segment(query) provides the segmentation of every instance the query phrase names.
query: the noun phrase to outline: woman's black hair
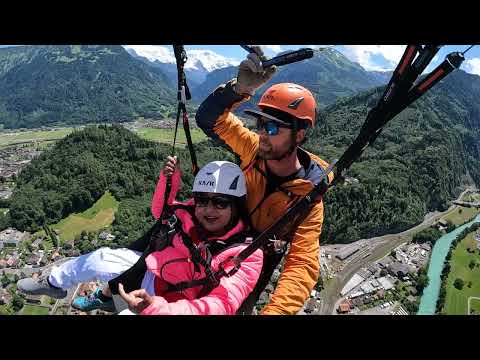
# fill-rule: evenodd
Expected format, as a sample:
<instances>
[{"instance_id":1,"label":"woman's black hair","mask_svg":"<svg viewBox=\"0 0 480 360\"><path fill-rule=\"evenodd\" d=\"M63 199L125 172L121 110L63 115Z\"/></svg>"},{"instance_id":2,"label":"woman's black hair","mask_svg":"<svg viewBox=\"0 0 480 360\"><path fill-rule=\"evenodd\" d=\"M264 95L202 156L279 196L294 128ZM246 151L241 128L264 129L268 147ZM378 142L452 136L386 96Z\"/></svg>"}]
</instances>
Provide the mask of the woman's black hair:
<instances>
[{"instance_id":1,"label":"woman's black hair","mask_svg":"<svg viewBox=\"0 0 480 360\"><path fill-rule=\"evenodd\" d=\"M248 211L246 201L246 195L245 195L241 197L235 197L233 198L233 202L236 208L235 210L236 214L236 219L233 219L233 208L232 211L232 223L233 221L235 226L236 225L240 219L247 227L251 227L251 224L250 219L248 215Z\"/></svg>"}]
</instances>

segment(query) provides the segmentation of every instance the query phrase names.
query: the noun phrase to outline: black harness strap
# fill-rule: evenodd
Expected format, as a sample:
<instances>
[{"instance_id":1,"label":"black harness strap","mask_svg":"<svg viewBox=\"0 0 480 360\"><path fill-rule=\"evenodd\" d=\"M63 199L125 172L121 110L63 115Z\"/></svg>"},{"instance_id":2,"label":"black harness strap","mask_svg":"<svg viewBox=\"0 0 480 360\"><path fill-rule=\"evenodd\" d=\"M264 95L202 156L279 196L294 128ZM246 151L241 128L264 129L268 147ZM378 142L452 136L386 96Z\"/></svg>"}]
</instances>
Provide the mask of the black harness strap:
<instances>
[{"instance_id":1,"label":"black harness strap","mask_svg":"<svg viewBox=\"0 0 480 360\"><path fill-rule=\"evenodd\" d=\"M411 66L417 54L422 48L418 45L408 45L383 94L375 107L370 110L358 136L341 157L337 164L337 173L340 174L351 166L355 160L359 158L362 153L371 142L372 134L376 133L387 114L389 110L389 106L394 99L398 99L398 96L408 90L412 82L416 79L415 72L411 70Z\"/></svg>"},{"instance_id":2,"label":"black harness strap","mask_svg":"<svg viewBox=\"0 0 480 360\"><path fill-rule=\"evenodd\" d=\"M292 193L284 188L280 185L269 194L265 196L265 194L263 197L255 207L248 215L249 218L257 211L266 199L273 194L278 191L280 191L284 193L290 198L292 198ZM268 181L268 176L259 166L258 168L258 164L254 164L254 168Z\"/></svg>"},{"instance_id":3,"label":"black harness strap","mask_svg":"<svg viewBox=\"0 0 480 360\"><path fill-rule=\"evenodd\" d=\"M195 272L200 272L198 265L201 265L204 269L206 275L204 278L180 282L176 284L167 283L167 288L166 292L178 292L192 287L203 286L199 297L206 295L213 289L219 285L220 279L215 274L211 267L211 263L213 256L230 248L245 244L245 234L241 233L236 235L225 241L213 241L204 243L206 255L206 260L202 257L199 249L193 242L188 235L184 233L180 226L177 231L181 233L183 243L189 250L192 262L196 268Z\"/></svg>"},{"instance_id":4,"label":"black harness strap","mask_svg":"<svg viewBox=\"0 0 480 360\"><path fill-rule=\"evenodd\" d=\"M180 116L182 113L183 126L192 163L192 171L195 176L198 173L199 169L193 144L191 137L188 116L186 108L186 101L191 99L190 91L187 84L184 70L184 66L187 60L186 52L183 45L173 45L176 60L178 77L178 104L176 121L173 148L174 150L175 146Z\"/></svg>"},{"instance_id":5,"label":"black harness strap","mask_svg":"<svg viewBox=\"0 0 480 360\"><path fill-rule=\"evenodd\" d=\"M338 162L336 174L340 174L350 167L353 162L360 157L364 150L375 141L378 136L382 131L385 124L397 114L411 103L406 100L406 95L419 75L424 71L441 47L437 45L426 45L422 48L416 45L409 45L406 50L389 83L383 95L380 99L376 107L370 111L358 137ZM414 62L413 60L417 51L420 52ZM395 112L396 108L400 108L399 112Z\"/></svg>"},{"instance_id":6,"label":"black harness strap","mask_svg":"<svg viewBox=\"0 0 480 360\"><path fill-rule=\"evenodd\" d=\"M174 52L176 60L178 80L178 103L174 136L172 147L172 156L175 156L175 148L180 116L183 113L183 125L186 136L189 151L192 163L192 171L195 176L199 170L197 162L196 156L191 138L188 119L188 116L186 108L186 101L191 99L191 95L186 80L184 69L185 64L187 60L186 52L183 45L174 45ZM168 176L164 196L164 207L160 216L161 219L168 218L173 214L167 202L171 192L171 177Z\"/></svg>"}]
</instances>

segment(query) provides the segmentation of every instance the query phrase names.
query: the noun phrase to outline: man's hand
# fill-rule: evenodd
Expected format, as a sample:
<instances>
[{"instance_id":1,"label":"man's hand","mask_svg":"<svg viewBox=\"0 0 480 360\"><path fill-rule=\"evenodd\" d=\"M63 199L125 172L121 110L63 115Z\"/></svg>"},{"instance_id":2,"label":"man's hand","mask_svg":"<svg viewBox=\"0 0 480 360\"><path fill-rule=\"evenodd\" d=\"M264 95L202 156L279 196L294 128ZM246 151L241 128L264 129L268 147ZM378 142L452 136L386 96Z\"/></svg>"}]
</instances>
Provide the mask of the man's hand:
<instances>
[{"instance_id":1,"label":"man's hand","mask_svg":"<svg viewBox=\"0 0 480 360\"><path fill-rule=\"evenodd\" d=\"M253 96L256 90L271 79L276 71L276 66L271 66L264 70L261 63L261 57L263 57L263 50L258 46L251 46L255 53L250 53L245 60L240 63L237 77L237 81L234 87L235 92L240 95L248 95Z\"/></svg>"},{"instance_id":2,"label":"man's hand","mask_svg":"<svg viewBox=\"0 0 480 360\"><path fill-rule=\"evenodd\" d=\"M147 293L145 289L135 290L129 293L125 293L123 285L120 283L118 287L119 293L122 298L126 301L131 311L137 314L139 314L146 308L153 303L153 298Z\"/></svg>"},{"instance_id":3,"label":"man's hand","mask_svg":"<svg viewBox=\"0 0 480 360\"><path fill-rule=\"evenodd\" d=\"M177 165L177 156L167 156L167 159L164 165L163 171L165 175L165 176L170 177L172 176L174 172Z\"/></svg>"},{"instance_id":4,"label":"man's hand","mask_svg":"<svg viewBox=\"0 0 480 360\"><path fill-rule=\"evenodd\" d=\"M318 195L315 199L315 201L319 201L322 200L324 194L328 191L329 187L329 183L328 176L326 176L320 181L319 185L321 192L322 195Z\"/></svg>"}]
</instances>

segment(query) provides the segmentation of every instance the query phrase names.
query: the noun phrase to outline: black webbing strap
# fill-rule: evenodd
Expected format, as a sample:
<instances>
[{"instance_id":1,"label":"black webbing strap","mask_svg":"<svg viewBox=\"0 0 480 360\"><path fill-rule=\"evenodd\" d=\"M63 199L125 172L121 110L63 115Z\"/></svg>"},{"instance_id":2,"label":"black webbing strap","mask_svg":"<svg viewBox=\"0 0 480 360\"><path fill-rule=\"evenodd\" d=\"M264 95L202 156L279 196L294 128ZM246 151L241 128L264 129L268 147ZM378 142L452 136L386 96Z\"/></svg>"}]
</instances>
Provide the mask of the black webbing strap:
<instances>
[{"instance_id":1,"label":"black webbing strap","mask_svg":"<svg viewBox=\"0 0 480 360\"><path fill-rule=\"evenodd\" d=\"M185 133L192 164L192 171L195 176L199 172L196 156L191 137L188 116L186 108L186 101L191 99L191 96L189 88L187 84L184 68L187 59L186 52L183 45L173 45L177 65L178 83L178 104L175 128L174 140L173 145L173 150L175 146L180 116L182 113L183 126Z\"/></svg>"},{"instance_id":2,"label":"black webbing strap","mask_svg":"<svg viewBox=\"0 0 480 360\"><path fill-rule=\"evenodd\" d=\"M355 160L358 159L365 149L370 145L372 136L380 129L384 119L389 111L389 105L407 91L416 78L415 73L412 71L411 66L418 52L422 50L420 45L408 45L387 86L383 94L378 101L375 107L370 110L357 138L354 141L347 149L338 161L336 169L338 174L341 174L352 165Z\"/></svg>"},{"instance_id":3,"label":"black webbing strap","mask_svg":"<svg viewBox=\"0 0 480 360\"><path fill-rule=\"evenodd\" d=\"M202 258L198 249L187 235L183 233L182 238L185 245L189 249L194 266L199 264L204 267L206 275L204 278L180 282L176 284L167 284L167 292L180 291L190 288L200 286L204 286L201 292L205 295L218 285L221 278L216 276L211 267L211 263L213 256L218 254L221 252L233 247L243 245L245 244L246 234L242 233L237 234L224 241L214 240L205 242L206 259Z\"/></svg>"},{"instance_id":4,"label":"black webbing strap","mask_svg":"<svg viewBox=\"0 0 480 360\"><path fill-rule=\"evenodd\" d=\"M274 193L278 191L280 191L287 195L290 199L291 197L291 192L282 187L282 184L279 184L273 191L267 195L264 194L263 198L262 198L254 208L248 215L249 218L257 211L267 198ZM268 181L268 175L259 167L257 163L255 163L253 167Z\"/></svg>"},{"instance_id":5,"label":"black webbing strap","mask_svg":"<svg viewBox=\"0 0 480 360\"><path fill-rule=\"evenodd\" d=\"M430 61L438 49L433 48L434 53L425 57L426 60L421 61L420 55L412 66L413 79L409 79L410 88L403 89L402 93L399 97L395 98L389 106L388 111L384 114L383 118L379 118L376 127L368 136L368 142L364 144L361 152L357 154L351 163L357 159L366 147L374 142L383 129L384 125L424 94L436 84L449 74L455 69L459 68L464 59L463 53L453 52L448 55L445 60L415 86L411 87L416 78L428 65L427 60ZM336 171L338 175L347 168L342 169L339 167Z\"/></svg>"},{"instance_id":6,"label":"black webbing strap","mask_svg":"<svg viewBox=\"0 0 480 360\"><path fill-rule=\"evenodd\" d=\"M454 70L459 68L465 59L463 53L457 52L453 52L448 54L444 61L416 85L411 89L408 92L401 103L397 104L393 109L391 114L389 114L388 121L399 113L405 108L415 101Z\"/></svg>"},{"instance_id":7,"label":"black webbing strap","mask_svg":"<svg viewBox=\"0 0 480 360\"><path fill-rule=\"evenodd\" d=\"M204 259L201 255L201 253L197 246L193 243L192 239L186 234L184 232L179 224L176 229L181 236L184 244L188 249L190 253L192 262L195 268L195 272L200 272L199 265L203 266L206 276L205 278L194 280L181 282L176 284L168 284L167 292L185 290L185 289L202 285L210 285L215 288L219 283L219 279L216 278L214 273L211 267L211 253L208 251L206 251L207 259Z\"/></svg>"}]
</instances>

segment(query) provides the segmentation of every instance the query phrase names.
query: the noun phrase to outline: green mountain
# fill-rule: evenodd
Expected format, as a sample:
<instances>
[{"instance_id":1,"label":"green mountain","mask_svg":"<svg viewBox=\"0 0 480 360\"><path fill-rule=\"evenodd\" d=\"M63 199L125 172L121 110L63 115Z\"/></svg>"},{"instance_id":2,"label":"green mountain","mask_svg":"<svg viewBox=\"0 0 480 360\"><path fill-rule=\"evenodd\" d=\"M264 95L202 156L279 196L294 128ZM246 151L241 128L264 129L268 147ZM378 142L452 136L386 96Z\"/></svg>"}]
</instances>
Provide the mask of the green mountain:
<instances>
[{"instance_id":1,"label":"green mountain","mask_svg":"<svg viewBox=\"0 0 480 360\"><path fill-rule=\"evenodd\" d=\"M168 82L166 76L159 71L154 71L148 66L133 58L121 46L68 45L64 46L28 46L0 49L0 124L8 128L35 127L60 123L64 124L100 122L119 122L132 120L140 116L160 119L174 110L175 95Z\"/></svg>"},{"instance_id":2,"label":"green mountain","mask_svg":"<svg viewBox=\"0 0 480 360\"><path fill-rule=\"evenodd\" d=\"M426 95L389 122L371 148L367 149L358 162L353 165L348 175L359 179L359 184L338 186L326 195L326 214L322 242L350 242L356 239L400 231L420 222L428 211L448 209L449 201L457 196L466 183L480 184L480 105L478 101L480 94L480 77L457 70ZM356 136L369 110L383 93L384 86L337 102L320 113L318 125L310 135L305 147L330 161L339 157Z\"/></svg>"},{"instance_id":3,"label":"green mountain","mask_svg":"<svg viewBox=\"0 0 480 360\"><path fill-rule=\"evenodd\" d=\"M480 187L480 104L476 101L480 96L480 77L456 71L390 122L376 141L352 167L347 175L359 179L357 183L336 186L325 195L325 220L321 239L322 243L348 243L360 239L403 230L421 222L428 211L447 209L449 200L457 196L465 185L473 183ZM119 125L91 127L73 133L36 159L22 171L17 180L17 186L12 197L8 215L0 218L1 227L13 226L21 230L36 230L45 223L51 224L73 212L81 211L92 205L107 189L121 202L114 227L123 243L132 240L152 223L148 208L161 164L172 149L168 146L144 141ZM383 93L384 87L378 87L341 100L321 110L317 125L310 133L305 148L328 161L338 158L356 136L369 110ZM199 166L213 160L226 159L233 161L234 157L225 150L207 141L195 145ZM183 171L184 189L188 189L192 182L188 151L178 149L178 154ZM183 190L181 197L189 196L188 190Z\"/></svg>"},{"instance_id":4,"label":"green mountain","mask_svg":"<svg viewBox=\"0 0 480 360\"><path fill-rule=\"evenodd\" d=\"M339 98L351 96L360 91L384 84L384 79L376 74L366 71L359 65L349 60L341 53L333 49L328 49L310 59L278 68L278 72L272 80L262 88L258 90L253 100L252 104L256 102L267 87L277 83L288 82L293 82L305 86L313 92L318 102L321 107L331 104ZM193 96L195 100L200 101L209 95L219 84L224 83L237 75L237 67L229 67L213 71L207 75L205 82L193 89Z\"/></svg>"}]
</instances>

